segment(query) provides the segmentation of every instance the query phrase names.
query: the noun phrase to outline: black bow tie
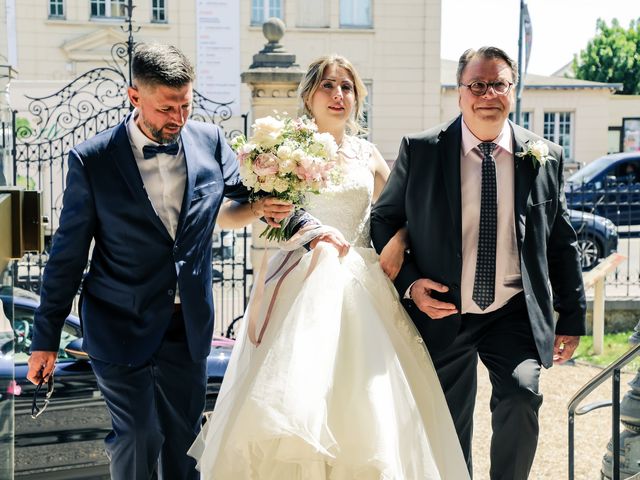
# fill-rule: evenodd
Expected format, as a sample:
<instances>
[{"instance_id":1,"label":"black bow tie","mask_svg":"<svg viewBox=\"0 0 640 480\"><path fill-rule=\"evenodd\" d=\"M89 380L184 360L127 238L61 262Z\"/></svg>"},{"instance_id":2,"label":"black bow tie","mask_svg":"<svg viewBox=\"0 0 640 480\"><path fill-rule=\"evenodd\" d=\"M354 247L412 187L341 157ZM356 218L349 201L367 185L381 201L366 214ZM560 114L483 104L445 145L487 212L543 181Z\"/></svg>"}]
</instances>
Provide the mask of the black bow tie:
<instances>
[{"instance_id":1,"label":"black bow tie","mask_svg":"<svg viewBox=\"0 0 640 480\"><path fill-rule=\"evenodd\" d=\"M149 159L154 157L159 154L177 155L179 151L179 145L177 142L175 143L160 145L147 145L143 147L143 153L144 159Z\"/></svg>"}]
</instances>

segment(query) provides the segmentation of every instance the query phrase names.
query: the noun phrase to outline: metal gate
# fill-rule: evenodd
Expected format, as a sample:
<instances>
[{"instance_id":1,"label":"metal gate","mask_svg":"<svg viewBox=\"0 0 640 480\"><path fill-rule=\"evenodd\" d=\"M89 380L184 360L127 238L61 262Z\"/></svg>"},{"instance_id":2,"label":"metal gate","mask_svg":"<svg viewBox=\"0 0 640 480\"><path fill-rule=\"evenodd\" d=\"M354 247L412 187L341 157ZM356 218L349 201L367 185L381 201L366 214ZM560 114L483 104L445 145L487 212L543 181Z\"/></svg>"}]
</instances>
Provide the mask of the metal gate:
<instances>
[{"instance_id":1,"label":"metal gate","mask_svg":"<svg viewBox=\"0 0 640 480\"><path fill-rule=\"evenodd\" d=\"M131 58L134 44L130 29L129 41L112 46L112 61L106 66L87 71L56 92L44 97L29 97L28 111L13 111L12 131L13 184L32 190L43 191L45 216L49 217L45 232L46 247L44 252L28 254L19 261L14 263L14 278L17 286L39 293L43 270L46 263L51 239L59 223L66 175L66 158L71 148L87 139L118 124L130 110L127 89L131 82ZM248 298L248 284L251 271L248 265L248 242L251 235L245 231L215 231L213 252L214 283L213 287L218 333L225 333L232 321L242 315ZM216 102L194 91L191 119L212 123L222 127L228 140L247 130L247 116L232 118L231 102Z\"/></svg>"}]
</instances>

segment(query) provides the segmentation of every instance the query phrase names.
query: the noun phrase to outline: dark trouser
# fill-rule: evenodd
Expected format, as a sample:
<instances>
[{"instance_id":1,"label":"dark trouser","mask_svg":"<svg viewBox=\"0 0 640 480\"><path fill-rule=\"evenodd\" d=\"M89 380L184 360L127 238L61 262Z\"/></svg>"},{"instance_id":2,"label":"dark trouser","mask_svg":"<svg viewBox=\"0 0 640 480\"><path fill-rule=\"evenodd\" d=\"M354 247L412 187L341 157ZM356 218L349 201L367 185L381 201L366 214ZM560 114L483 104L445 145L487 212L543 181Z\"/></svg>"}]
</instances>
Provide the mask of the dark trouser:
<instances>
[{"instance_id":1,"label":"dark trouser","mask_svg":"<svg viewBox=\"0 0 640 480\"><path fill-rule=\"evenodd\" d=\"M132 367L114 364L92 359L92 365L112 419L112 430L105 439L106 450L109 457L111 478L115 480L145 480L158 478L168 480L199 479L199 474L195 469L195 460L187 456L187 451L198 433L205 404L206 380L206 359L196 362L192 361L187 347L182 313L178 312L172 318L171 326L158 350L146 364Z\"/></svg>"},{"instance_id":2,"label":"dark trouser","mask_svg":"<svg viewBox=\"0 0 640 480\"><path fill-rule=\"evenodd\" d=\"M492 480L512 480L527 479L535 454L539 430L538 421L538 411L543 399L539 391L540 362L533 337L524 299L524 295L520 293L499 310L485 314L464 314L460 331L453 344L441 352L433 355L433 360L449 405L470 472L472 472L471 448L473 428L473 415L477 385L477 361L478 355L489 371L492 390L490 405L492 415L491 464L490 476Z\"/></svg>"}]
</instances>

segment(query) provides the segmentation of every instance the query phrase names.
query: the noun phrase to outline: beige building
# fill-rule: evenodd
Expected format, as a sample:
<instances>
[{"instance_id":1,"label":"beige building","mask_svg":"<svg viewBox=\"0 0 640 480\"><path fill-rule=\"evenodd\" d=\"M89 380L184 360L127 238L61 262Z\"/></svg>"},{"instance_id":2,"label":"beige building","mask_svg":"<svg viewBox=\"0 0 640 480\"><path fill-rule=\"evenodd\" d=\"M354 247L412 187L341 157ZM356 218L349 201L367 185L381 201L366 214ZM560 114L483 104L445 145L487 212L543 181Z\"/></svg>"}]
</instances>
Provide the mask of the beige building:
<instances>
[{"instance_id":1,"label":"beige building","mask_svg":"<svg viewBox=\"0 0 640 480\"><path fill-rule=\"evenodd\" d=\"M401 135L422 130L453 117L458 113L454 61L440 60L440 0L233 0L134 0L135 41L157 41L175 44L194 60L198 58L198 30L203 31L201 15L202 5L221 5L233 10L237 23L230 31L237 32L239 63L238 75L250 66L253 57L265 44L261 24L268 16L280 16L289 28L281 42L288 51L297 55L297 62L302 68L319 55L337 51L352 60L370 90L368 116L371 140L376 143L387 160L394 161ZM111 59L111 46L128 38L123 28L128 0L0 0L0 32L0 54L18 69L18 79L11 86L12 107L24 111L29 103L25 96L44 96L52 93L80 74ZM615 149L621 143L622 119L640 116L640 98L612 95L617 86L558 77L527 75L523 98L524 124L541 135L563 144L568 160L586 162ZM247 85L240 86L240 112L250 111L250 94ZM213 75L226 66L221 65L213 69Z\"/></svg>"},{"instance_id":2,"label":"beige building","mask_svg":"<svg viewBox=\"0 0 640 480\"><path fill-rule=\"evenodd\" d=\"M343 54L353 62L370 90L370 136L388 159L395 157L401 136L407 132L418 131L438 122L440 118L440 0L406 0L400 5L394 0L227 0L219 3L233 4L240 1L239 12L240 71L248 69L253 57L266 43L261 27L263 19L271 15L280 16L287 25L287 32L281 43L289 51L297 55L297 63L304 69L316 56L334 52ZM111 45L127 38L122 29L126 0L0 0L0 24L7 25L5 3L15 6L15 47L19 77L12 85L12 103L19 111L27 107L24 95L37 96L51 93L78 75L109 60ZM175 44L193 59L197 59L197 0L136 0L133 18L140 30L134 34L136 41L157 41ZM241 112L249 112L249 89L243 85L240 90ZM6 56L11 47L4 33L0 38L0 54Z\"/></svg>"}]
</instances>

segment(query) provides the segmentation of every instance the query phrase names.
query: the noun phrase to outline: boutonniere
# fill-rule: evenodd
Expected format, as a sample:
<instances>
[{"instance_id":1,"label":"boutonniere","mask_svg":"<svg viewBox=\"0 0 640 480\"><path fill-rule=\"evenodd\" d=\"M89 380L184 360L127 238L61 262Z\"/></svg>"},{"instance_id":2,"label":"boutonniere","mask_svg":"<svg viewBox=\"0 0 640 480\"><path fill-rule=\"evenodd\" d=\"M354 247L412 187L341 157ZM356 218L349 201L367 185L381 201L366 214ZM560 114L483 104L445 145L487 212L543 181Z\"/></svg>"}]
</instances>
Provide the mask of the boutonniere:
<instances>
[{"instance_id":1,"label":"boutonniere","mask_svg":"<svg viewBox=\"0 0 640 480\"><path fill-rule=\"evenodd\" d=\"M515 156L524 157L531 157L534 166L538 165L543 166L550 160L554 160L554 157L549 155L549 150L548 146L543 140L538 140L534 142L527 141L524 148L523 152L517 152Z\"/></svg>"}]
</instances>

